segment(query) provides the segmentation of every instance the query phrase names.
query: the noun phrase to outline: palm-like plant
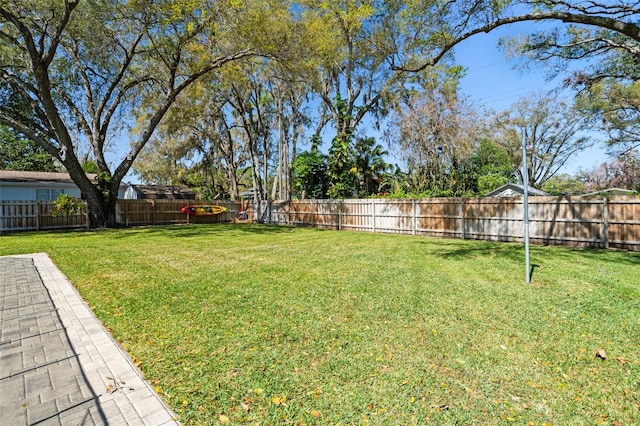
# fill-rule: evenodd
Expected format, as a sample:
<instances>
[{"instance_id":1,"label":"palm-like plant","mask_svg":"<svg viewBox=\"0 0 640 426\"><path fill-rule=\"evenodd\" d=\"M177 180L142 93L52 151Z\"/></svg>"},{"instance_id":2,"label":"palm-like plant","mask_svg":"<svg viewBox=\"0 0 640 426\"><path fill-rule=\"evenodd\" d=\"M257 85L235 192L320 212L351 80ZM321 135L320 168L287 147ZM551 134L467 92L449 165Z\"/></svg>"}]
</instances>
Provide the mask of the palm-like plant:
<instances>
[{"instance_id":1,"label":"palm-like plant","mask_svg":"<svg viewBox=\"0 0 640 426\"><path fill-rule=\"evenodd\" d=\"M368 196L377 193L386 171L390 170L390 165L383 159L388 153L380 144L376 144L374 137L367 137L358 139L355 144L355 169L358 179L358 196Z\"/></svg>"}]
</instances>

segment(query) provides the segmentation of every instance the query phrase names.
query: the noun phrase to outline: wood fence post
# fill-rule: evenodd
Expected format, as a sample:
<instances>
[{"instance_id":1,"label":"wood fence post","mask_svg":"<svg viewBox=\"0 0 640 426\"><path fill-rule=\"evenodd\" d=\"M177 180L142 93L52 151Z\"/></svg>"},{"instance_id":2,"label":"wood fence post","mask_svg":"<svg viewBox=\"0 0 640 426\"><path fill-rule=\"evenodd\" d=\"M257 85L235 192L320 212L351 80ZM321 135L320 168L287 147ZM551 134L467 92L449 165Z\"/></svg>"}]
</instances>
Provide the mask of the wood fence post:
<instances>
[{"instance_id":1,"label":"wood fence post","mask_svg":"<svg viewBox=\"0 0 640 426\"><path fill-rule=\"evenodd\" d=\"M372 232L375 233L376 231L376 221L375 204L375 200L373 199L371 200L372 214Z\"/></svg>"},{"instance_id":2,"label":"wood fence post","mask_svg":"<svg viewBox=\"0 0 640 426\"><path fill-rule=\"evenodd\" d=\"M603 198L602 211L602 217L603 221L602 228L602 235L604 244L604 248L609 249L609 200L606 196Z\"/></svg>"},{"instance_id":3,"label":"wood fence post","mask_svg":"<svg viewBox=\"0 0 640 426\"><path fill-rule=\"evenodd\" d=\"M412 235L416 235L417 231L417 221L416 200L412 198Z\"/></svg>"},{"instance_id":4,"label":"wood fence post","mask_svg":"<svg viewBox=\"0 0 640 426\"><path fill-rule=\"evenodd\" d=\"M460 198L459 210L460 224L460 234L462 239L466 239L465 222L465 200L464 198Z\"/></svg>"},{"instance_id":5,"label":"wood fence post","mask_svg":"<svg viewBox=\"0 0 640 426\"><path fill-rule=\"evenodd\" d=\"M35 210L36 210L35 213L36 230L40 231L40 207L41 203L40 201L36 201Z\"/></svg>"},{"instance_id":6,"label":"wood fence post","mask_svg":"<svg viewBox=\"0 0 640 426\"><path fill-rule=\"evenodd\" d=\"M338 230L342 230L342 223L343 209L344 201L342 200L341 199L338 203Z\"/></svg>"}]
</instances>

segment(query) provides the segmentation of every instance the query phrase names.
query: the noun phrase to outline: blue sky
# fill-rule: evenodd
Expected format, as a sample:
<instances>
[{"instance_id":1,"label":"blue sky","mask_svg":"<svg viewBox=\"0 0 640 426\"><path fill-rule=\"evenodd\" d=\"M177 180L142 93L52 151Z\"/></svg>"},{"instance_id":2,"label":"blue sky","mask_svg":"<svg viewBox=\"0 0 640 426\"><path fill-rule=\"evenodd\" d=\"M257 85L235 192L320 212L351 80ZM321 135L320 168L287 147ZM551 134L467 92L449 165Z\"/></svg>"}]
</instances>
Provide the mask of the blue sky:
<instances>
[{"instance_id":1,"label":"blue sky","mask_svg":"<svg viewBox=\"0 0 640 426\"><path fill-rule=\"evenodd\" d=\"M503 36L514 36L520 33L528 33L535 24L522 23L496 30L488 34L478 34L466 40L456 47L456 61L467 68L467 74L461 83L461 92L469 97L475 107L479 109L488 108L496 110L505 110L522 98L540 93L545 93L559 86L559 81L562 77L552 81L547 81L544 69L529 69L525 71L514 69L516 62L507 60L502 50L497 47L499 38ZM574 174L580 169L589 169L608 160L605 152L597 142L595 147L576 155L560 172Z\"/></svg>"}]
</instances>

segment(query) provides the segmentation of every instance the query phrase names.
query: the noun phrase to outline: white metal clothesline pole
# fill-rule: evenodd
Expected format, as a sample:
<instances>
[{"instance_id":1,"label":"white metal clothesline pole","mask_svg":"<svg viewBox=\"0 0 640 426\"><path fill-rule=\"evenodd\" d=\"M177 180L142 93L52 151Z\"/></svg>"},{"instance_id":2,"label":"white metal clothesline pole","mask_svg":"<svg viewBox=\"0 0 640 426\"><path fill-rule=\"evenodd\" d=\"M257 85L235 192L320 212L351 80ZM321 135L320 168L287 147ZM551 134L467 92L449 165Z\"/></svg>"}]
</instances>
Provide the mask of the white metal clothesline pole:
<instances>
[{"instance_id":1,"label":"white metal clothesline pole","mask_svg":"<svg viewBox=\"0 0 640 426\"><path fill-rule=\"evenodd\" d=\"M524 221L524 231L525 253L525 280L528 285L530 282L530 264L529 241L529 220L528 189L528 174L526 152L526 139L525 130L523 126L522 137L522 171L524 194L523 199Z\"/></svg>"}]
</instances>

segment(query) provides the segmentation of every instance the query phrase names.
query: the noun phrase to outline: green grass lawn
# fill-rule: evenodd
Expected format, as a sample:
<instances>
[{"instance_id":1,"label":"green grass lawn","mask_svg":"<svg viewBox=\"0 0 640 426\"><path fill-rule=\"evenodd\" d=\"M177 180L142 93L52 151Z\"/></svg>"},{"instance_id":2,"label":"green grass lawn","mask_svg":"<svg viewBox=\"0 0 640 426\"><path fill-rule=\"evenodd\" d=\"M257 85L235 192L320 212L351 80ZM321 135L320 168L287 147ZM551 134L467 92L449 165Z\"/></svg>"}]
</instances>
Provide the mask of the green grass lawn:
<instances>
[{"instance_id":1,"label":"green grass lawn","mask_svg":"<svg viewBox=\"0 0 640 426\"><path fill-rule=\"evenodd\" d=\"M411 424L640 424L640 254L532 246L531 256L535 269L531 285L525 284L523 245L249 225L223 224L77 232L26 233L0 237L0 255L46 251L140 366L149 380L186 424ZM594 356L604 348L606 360Z\"/></svg>"}]
</instances>

